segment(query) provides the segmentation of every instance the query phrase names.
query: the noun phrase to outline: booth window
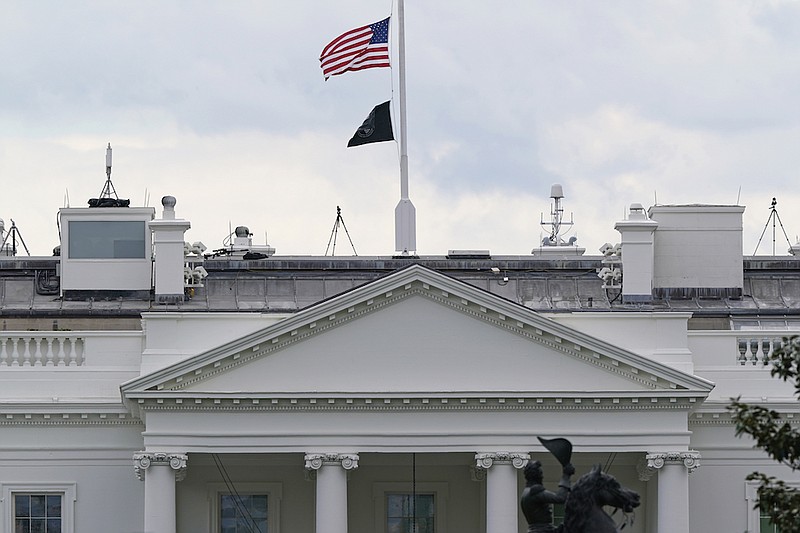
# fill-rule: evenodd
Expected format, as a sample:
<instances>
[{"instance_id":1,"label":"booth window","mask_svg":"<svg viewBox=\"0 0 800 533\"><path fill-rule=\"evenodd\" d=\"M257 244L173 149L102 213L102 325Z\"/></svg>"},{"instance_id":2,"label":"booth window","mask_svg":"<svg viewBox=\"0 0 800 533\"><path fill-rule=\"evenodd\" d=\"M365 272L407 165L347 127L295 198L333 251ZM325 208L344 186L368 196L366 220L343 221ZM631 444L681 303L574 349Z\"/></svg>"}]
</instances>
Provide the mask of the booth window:
<instances>
[{"instance_id":1,"label":"booth window","mask_svg":"<svg viewBox=\"0 0 800 533\"><path fill-rule=\"evenodd\" d=\"M146 259L146 238L144 221L69 221L69 250L68 257L72 259Z\"/></svg>"}]
</instances>

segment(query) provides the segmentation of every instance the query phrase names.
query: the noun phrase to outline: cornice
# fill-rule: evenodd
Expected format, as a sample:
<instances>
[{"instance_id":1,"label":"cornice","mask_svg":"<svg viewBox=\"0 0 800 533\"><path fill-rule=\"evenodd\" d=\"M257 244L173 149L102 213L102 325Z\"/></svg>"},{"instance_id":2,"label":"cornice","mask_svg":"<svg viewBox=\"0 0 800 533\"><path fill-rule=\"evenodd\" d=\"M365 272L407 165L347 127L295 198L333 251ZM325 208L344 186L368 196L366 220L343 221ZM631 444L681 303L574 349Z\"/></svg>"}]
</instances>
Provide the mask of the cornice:
<instances>
[{"instance_id":1,"label":"cornice","mask_svg":"<svg viewBox=\"0 0 800 533\"><path fill-rule=\"evenodd\" d=\"M45 404L36 402L27 403L22 402L0 404L0 426L127 426L142 425L142 421L130 414L122 404L64 403Z\"/></svg>"},{"instance_id":2,"label":"cornice","mask_svg":"<svg viewBox=\"0 0 800 533\"><path fill-rule=\"evenodd\" d=\"M688 411L694 407L696 400L692 397L653 395L648 393L644 396L588 395L584 397L571 397L567 395L513 396L384 396L288 396L274 397L264 396L254 397L241 394L234 397L227 395L197 395L186 397L173 393L168 397L152 393L144 397L134 398L140 411L200 411L223 412L350 411L533 411L631 411L676 410Z\"/></svg>"},{"instance_id":3,"label":"cornice","mask_svg":"<svg viewBox=\"0 0 800 533\"><path fill-rule=\"evenodd\" d=\"M63 414L58 416L47 414L9 414L0 416L0 426L143 426L142 421L129 415L119 415L111 416L103 414Z\"/></svg>"},{"instance_id":4,"label":"cornice","mask_svg":"<svg viewBox=\"0 0 800 533\"><path fill-rule=\"evenodd\" d=\"M736 425L730 412L714 410L716 411L699 411L691 414L688 421L690 427L709 426L731 426ZM782 416L782 421L788 423L793 426L800 426L800 413L795 406L794 412L783 411L769 407L777 412Z\"/></svg>"}]
</instances>

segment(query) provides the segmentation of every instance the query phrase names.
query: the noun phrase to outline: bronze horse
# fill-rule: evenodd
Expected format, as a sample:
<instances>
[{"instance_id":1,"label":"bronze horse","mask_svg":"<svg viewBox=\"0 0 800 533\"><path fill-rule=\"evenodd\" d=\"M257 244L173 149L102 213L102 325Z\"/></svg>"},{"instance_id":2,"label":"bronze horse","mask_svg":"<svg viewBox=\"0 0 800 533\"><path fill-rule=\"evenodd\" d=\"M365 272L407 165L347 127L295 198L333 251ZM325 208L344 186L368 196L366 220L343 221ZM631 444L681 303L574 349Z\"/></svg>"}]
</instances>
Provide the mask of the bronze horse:
<instances>
[{"instance_id":1,"label":"bronze horse","mask_svg":"<svg viewBox=\"0 0 800 533\"><path fill-rule=\"evenodd\" d=\"M572 487L565 504L564 512L565 518L564 523L558 531L562 533L617 533L619 530L613 519L604 511L603 507L607 506L622 510L626 515L640 505L640 499L637 493L624 487L611 475L603 473L600 466L596 465L590 472L580 477Z\"/></svg>"}]
</instances>

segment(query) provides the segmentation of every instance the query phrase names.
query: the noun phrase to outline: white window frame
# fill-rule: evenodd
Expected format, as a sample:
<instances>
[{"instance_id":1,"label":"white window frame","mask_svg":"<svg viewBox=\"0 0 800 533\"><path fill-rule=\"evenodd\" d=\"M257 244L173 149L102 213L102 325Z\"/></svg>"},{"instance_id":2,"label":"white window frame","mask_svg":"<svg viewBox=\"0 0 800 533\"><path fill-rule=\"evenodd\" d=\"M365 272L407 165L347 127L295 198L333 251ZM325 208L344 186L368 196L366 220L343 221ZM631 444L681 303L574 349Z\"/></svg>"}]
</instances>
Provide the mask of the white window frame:
<instances>
[{"instance_id":1,"label":"white window frame","mask_svg":"<svg viewBox=\"0 0 800 533\"><path fill-rule=\"evenodd\" d=\"M268 496L268 506L267 521L269 533L279 533L280 523L280 505L282 497L282 483L249 483L235 483L234 487L239 495L264 494ZM220 496L233 494L225 483L211 483L207 485L210 517L210 533L220 533Z\"/></svg>"},{"instance_id":2,"label":"white window frame","mask_svg":"<svg viewBox=\"0 0 800 533\"><path fill-rule=\"evenodd\" d=\"M745 481L745 499L747 503L747 531L744 533L760 533L760 510L754 508L758 500L757 490L760 485L760 481ZM800 481L785 481L787 486L794 489L800 489Z\"/></svg>"},{"instance_id":3,"label":"white window frame","mask_svg":"<svg viewBox=\"0 0 800 533\"><path fill-rule=\"evenodd\" d=\"M77 496L76 483L4 483L0 484L0 522L4 526L3 531L14 532L14 495L18 493L23 494L57 494L62 495L62 533L74 533L75 504Z\"/></svg>"},{"instance_id":4,"label":"white window frame","mask_svg":"<svg viewBox=\"0 0 800 533\"><path fill-rule=\"evenodd\" d=\"M374 531L378 532L387 533L386 500L386 494L412 494L411 482L375 482L373 486L373 492L375 524ZM447 531L446 518L447 501L449 490L447 482L416 482L416 492L422 494L434 494L435 516L435 531L442 533Z\"/></svg>"}]
</instances>

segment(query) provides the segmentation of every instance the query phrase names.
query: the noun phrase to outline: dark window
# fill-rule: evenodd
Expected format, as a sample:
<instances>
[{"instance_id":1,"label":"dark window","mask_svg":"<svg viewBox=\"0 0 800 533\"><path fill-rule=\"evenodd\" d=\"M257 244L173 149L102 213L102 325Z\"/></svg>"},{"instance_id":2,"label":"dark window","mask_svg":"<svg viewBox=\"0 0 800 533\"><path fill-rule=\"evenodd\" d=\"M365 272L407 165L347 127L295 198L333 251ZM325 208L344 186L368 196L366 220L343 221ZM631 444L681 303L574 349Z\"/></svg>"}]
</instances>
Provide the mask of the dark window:
<instances>
[{"instance_id":1,"label":"dark window","mask_svg":"<svg viewBox=\"0 0 800 533\"><path fill-rule=\"evenodd\" d=\"M14 533L62 533L62 494L26 494L16 493L14 497Z\"/></svg>"},{"instance_id":2,"label":"dark window","mask_svg":"<svg viewBox=\"0 0 800 533\"><path fill-rule=\"evenodd\" d=\"M387 524L386 533L435 533L435 511L434 494L416 494L415 498L409 493L390 493L386 495Z\"/></svg>"},{"instance_id":3,"label":"dark window","mask_svg":"<svg viewBox=\"0 0 800 533\"><path fill-rule=\"evenodd\" d=\"M220 533L268 533L268 496L264 494L249 494L245 495L223 494L220 497Z\"/></svg>"},{"instance_id":4,"label":"dark window","mask_svg":"<svg viewBox=\"0 0 800 533\"><path fill-rule=\"evenodd\" d=\"M113 259L126 258L145 259L145 221L69 221L69 258L80 259Z\"/></svg>"}]
</instances>

